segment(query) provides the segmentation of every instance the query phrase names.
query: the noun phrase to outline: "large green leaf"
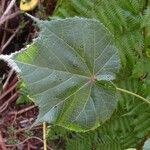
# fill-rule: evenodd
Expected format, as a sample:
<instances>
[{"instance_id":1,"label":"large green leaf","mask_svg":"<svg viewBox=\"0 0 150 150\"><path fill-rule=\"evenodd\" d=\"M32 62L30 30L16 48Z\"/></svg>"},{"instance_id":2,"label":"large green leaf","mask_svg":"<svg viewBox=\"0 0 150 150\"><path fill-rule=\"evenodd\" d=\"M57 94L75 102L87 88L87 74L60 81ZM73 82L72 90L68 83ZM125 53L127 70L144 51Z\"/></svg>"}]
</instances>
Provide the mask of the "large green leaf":
<instances>
[{"instance_id":1,"label":"large green leaf","mask_svg":"<svg viewBox=\"0 0 150 150\"><path fill-rule=\"evenodd\" d=\"M83 131L95 128L98 126L110 117L116 107L116 95L114 90L105 85L105 81L110 81L115 79L115 73L118 72L119 66L119 60L115 46L113 44L113 40L112 36L106 28L96 20L80 18L79 17L49 21L36 21L40 29L39 37L27 48L19 55L14 56L15 61L21 70L21 76L30 92L30 96L35 100L35 102L39 107L39 115L37 119L37 123L45 121L51 123L57 124L73 130Z\"/></svg>"}]
</instances>

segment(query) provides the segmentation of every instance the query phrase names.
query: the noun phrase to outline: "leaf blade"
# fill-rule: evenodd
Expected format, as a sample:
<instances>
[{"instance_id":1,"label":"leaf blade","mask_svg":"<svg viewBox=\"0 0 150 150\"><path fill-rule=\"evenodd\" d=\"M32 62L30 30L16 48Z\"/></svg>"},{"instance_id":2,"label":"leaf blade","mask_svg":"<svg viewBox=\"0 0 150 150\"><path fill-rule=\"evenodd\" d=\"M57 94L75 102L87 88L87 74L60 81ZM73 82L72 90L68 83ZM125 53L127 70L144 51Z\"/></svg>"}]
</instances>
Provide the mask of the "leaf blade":
<instances>
[{"instance_id":1,"label":"leaf blade","mask_svg":"<svg viewBox=\"0 0 150 150\"><path fill-rule=\"evenodd\" d=\"M90 19L85 19L76 17L72 18L50 21L40 21L38 24L41 30L38 37L33 44L20 54L14 56L15 61L21 70L21 77L24 81L30 92L31 97L33 97L40 110L38 118L36 122L43 122L45 121L63 126L70 129L80 131L86 131L97 127L111 116L116 106L116 98L115 91L106 88L99 84L102 80L109 81L113 80L120 66L117 50L113 44L112 36L106 28L96 20ZM109 49L105 50L107 46ZM97 58L100 56L101 59Z\"/></svg>"}]
</instances>

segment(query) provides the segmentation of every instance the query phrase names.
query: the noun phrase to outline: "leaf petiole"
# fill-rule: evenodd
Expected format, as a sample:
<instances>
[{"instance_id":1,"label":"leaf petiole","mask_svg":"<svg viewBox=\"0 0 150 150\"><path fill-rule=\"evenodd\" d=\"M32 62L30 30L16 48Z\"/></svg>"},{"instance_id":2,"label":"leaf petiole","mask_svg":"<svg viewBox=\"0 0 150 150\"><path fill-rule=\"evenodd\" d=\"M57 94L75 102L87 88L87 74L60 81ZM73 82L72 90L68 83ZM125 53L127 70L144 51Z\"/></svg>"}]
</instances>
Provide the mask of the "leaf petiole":
<instances>
[{"instance_id":1,"label":"leaf petiole","mask_svg":"<svg viewBox=\"0 0 150 150\"><path fill-rule=\"evenodd\" d=\"M134 96L142 100L150 105L150 101L139 95L130 91L120 88L116 87L116 91L117 89L118 91L126 93Z\"/></svg>"}]
</instances>

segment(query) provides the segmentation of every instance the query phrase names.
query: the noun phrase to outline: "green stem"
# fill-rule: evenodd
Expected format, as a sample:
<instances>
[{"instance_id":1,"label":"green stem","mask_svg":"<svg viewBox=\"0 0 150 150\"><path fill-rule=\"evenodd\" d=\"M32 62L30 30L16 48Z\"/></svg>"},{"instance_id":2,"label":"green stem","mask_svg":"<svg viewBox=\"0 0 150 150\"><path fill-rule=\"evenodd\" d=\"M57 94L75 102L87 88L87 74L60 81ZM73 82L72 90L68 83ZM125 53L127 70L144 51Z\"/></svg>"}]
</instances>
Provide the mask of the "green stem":
<instances>
[{"instance_id":1,"label":"green stem","mask_svg":"<svg viewBox=\"0 0 150 150\"><path fill-rule=\"evenodd\" d=\"M134 96L142 100L150 105L150 101L139 95L127 90L116 87L117 90L123 92Z\"/></svg>"}]
</instances>

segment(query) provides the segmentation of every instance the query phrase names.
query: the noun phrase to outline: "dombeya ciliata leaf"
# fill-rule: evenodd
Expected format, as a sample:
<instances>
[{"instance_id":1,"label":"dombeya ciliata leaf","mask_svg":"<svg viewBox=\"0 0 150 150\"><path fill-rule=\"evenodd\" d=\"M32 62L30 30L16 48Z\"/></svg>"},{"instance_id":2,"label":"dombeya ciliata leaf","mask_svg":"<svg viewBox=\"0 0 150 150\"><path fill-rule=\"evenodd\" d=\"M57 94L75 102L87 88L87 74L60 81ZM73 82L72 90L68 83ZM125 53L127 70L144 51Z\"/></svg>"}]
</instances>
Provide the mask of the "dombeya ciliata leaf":
<instances>
[{"instance_id":1,"label":"dombeya ciliata leaf","mask_svg":"<svg viewBox=\"0 0 150 150\"><path fill-rule=\"evenodd\" d=\"M34 99L35 103L39 108L39 115L35 123L43 122L45 121L50 123L59 125L77 131L86 131L97 127L106 120L109 119L116 107L116 97L115 90L105 87L105 84L101 84L102 81L109 82L115 79L115 74L117 73L120 66L116 48L113 44L113 37L105 27L99 22L95 20L75 17L71 18L48 21L37 21L37 24L40 30L38 38L22 52L13 56L14 61L21 70L20 75L30 92L30 96Z\"/></svg>"}]
</instances>

